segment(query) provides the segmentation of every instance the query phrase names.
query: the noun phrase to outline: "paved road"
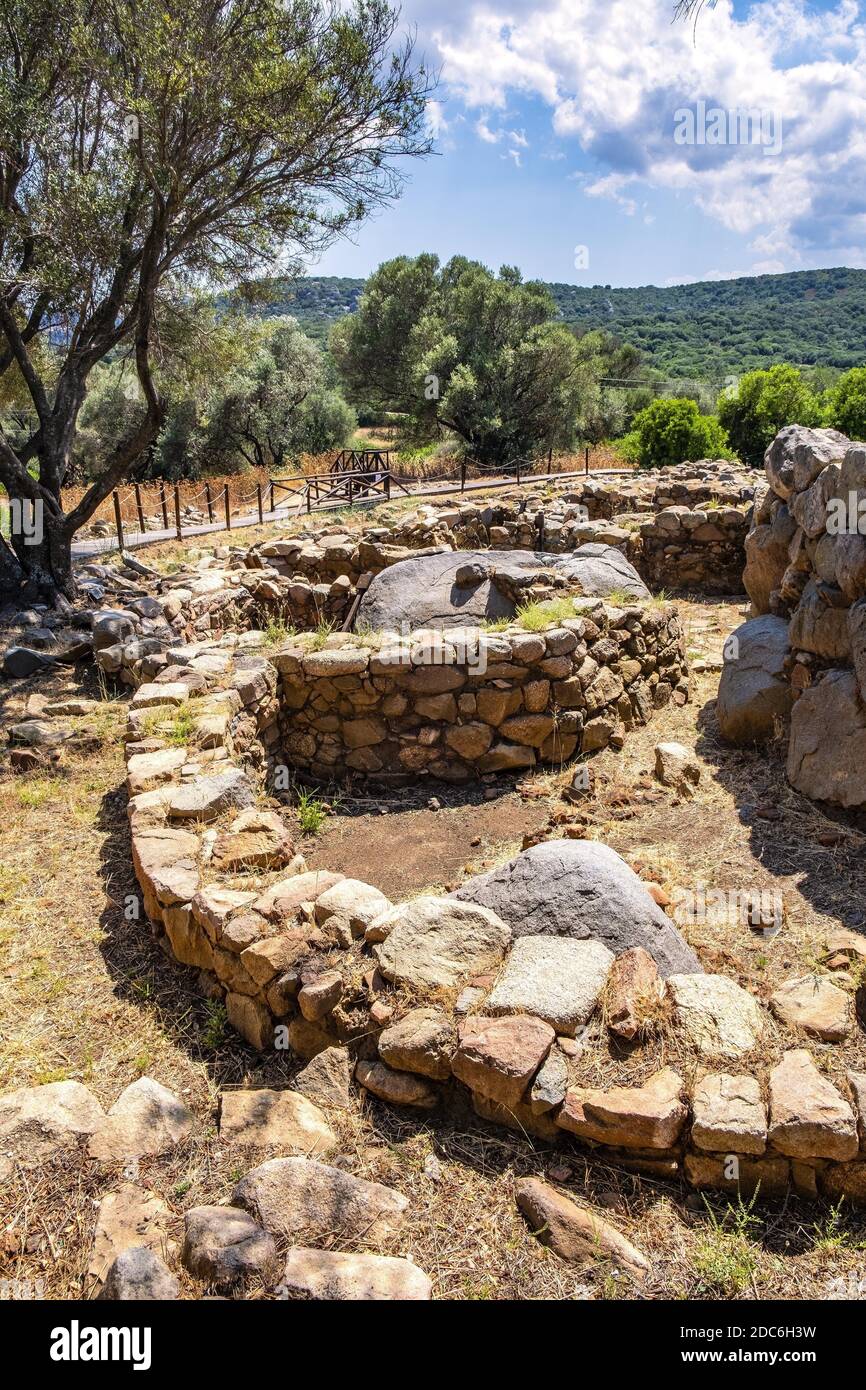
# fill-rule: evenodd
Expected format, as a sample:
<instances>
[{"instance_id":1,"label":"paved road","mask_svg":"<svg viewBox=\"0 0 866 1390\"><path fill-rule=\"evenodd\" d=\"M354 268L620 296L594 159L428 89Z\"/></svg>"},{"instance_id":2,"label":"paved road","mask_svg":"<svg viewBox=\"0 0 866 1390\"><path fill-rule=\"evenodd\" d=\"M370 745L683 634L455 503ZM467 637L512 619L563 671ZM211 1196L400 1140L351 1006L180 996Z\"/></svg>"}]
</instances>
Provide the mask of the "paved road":
<instances>
[{"instance_id":1,"label":"paved road","mask_svg":"<svg viewBox=\"0 0 866 1390\"><path fill-rule=\"evenodd\" d=\"M420 498L463 494L503 486L518 486L515 477L500 477L468 482L464 489L449 480L425 486L423 479L408 494L413 498ZM132 550L163 541L177 541L175 527L142 532L124 529L124 550ZM119 549L116 533L106 537L83 540L73 543L72 552L74 558L84 559L114 552ZM285 504L263 514L263 524L282 522L306 512L299 499L294 505ZM224 522L183 525L182 539L227 531ZM524 477L519 485L587 476L582 470L578 473L556 473ZM231 531L261 525L257 511L232 517ZM631 470L625 469L591 470L589 477L628 475ZM373 498L360 500L353 504L358 510L381 504L386 499L378 495ZM344 504L336 502L314 507L313 512L344 510ZM400 495L392 493L392 502Z\"/></svg>"}]
</instances>

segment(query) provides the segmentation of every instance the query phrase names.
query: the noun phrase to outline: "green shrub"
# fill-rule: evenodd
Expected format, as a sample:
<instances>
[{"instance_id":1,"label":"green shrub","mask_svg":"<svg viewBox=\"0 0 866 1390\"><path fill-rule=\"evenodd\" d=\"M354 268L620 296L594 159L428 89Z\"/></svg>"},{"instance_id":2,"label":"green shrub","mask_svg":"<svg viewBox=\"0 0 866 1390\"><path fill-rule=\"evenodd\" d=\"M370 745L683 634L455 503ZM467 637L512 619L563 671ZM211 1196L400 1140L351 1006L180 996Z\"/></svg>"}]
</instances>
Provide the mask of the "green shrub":
<instances>
[{"instance_id":1,"label":"green shrub","mask_svg":"<svg viewBox=\"0 0 866 1390\"><path fill-rule=\"evenodd\" d=\"M718 402L718 419L727 432L731 447L743 463L753 467L761 467L766 449L780 429L787 424L816 425L822 420L818 398L806 383L798 369L785 363L768 369L747 373L740 379L735 390L723 393Z\"/></svg>"},{"instance_id":2,"label":"green shrub","mask_svg":"<svg viewBox=\"0 0 866 1390\"><path fill-rule=\"evenodd\" d=\"M824 419L826 424L840 431L855 440L866 440L866 367L855 367L846 372L827 393Z\"/></svg>"},{"instance_id":3,"label":"green shrub","mask_svg":"<svg viewBox=\"0 0 866 1390\"><path fill-rule=\"evenodd\" d=\"M675 465L688 460L731 456L726 433L715 416L701 416L696 401L686 398L659 398L639 413L635 421L635 429L637 461L641 467L657 468Z\"/></svg>"}]
</instances>

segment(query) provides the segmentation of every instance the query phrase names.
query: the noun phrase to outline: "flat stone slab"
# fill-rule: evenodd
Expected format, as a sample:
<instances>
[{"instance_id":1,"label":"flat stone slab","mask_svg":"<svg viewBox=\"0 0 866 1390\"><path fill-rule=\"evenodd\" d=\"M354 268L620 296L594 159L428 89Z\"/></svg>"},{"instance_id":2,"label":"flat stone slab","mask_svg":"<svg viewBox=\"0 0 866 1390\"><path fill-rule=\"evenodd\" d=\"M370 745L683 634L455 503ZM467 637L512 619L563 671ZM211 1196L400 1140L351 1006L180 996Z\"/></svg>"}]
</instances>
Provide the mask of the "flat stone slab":
<instances>
[{"instance_id":1,"label":"flat stone slab","mask_svg":"<svg viewBox=\"0 0 866 1390\"><path fill-rule=\"evenodd\" d=\"M100 1160L122 1162L141 1156L163 1154L188 1137L193 1125L193 1114L173 1093L151 1078L143 1077L128 1086L108 1112L102 1125L91 1137L88 1148L92 1157Z\"/></svg>"},{"instance_id":2,"label":"flat stone slab","mask_svg":"<svg viewBox=\"0 0 866 1390\"><path fill-rule=\"evenodd\" d=\"M355 1078L366 1091L389 1104L421 1109L433 1109L438 1103L438 1094L435 1088L425 1079L412 1073L393 1069L382 1062L359 1059L355 1068Z\"/></svg>"},{"instance_id":3,"label":"flat stone slab","mask_svg":"<svg viewBox=\"0 0 866 1390\"><path fill-rule=\"evenodd\" d=\"M278 1150L286 1154L313 1155L325 1156L337 1146L337 1140L320 1108L307 1097L294 1091L262 1089L226 1091L222 1092L219 1130L221 1142Z\"/></svg>"},{"instance_id":4,"label":"flat stone slab","mask_svg":"<svg viewBox=\"0 0 866 1390\"><path fill-rule=\"evenodd\" d=\"M712 1073L705 1076L696 1084L692 1099L693 1120L691 1134L692 1141L698 1148L712 1152L761 1155L765 1152L767 1135L767 1113L759 1082L752 1076Z\"/></svg>"},{"instance_id":5,"label":"flat stone slab","mask_svg":"<svg viewBox=\"0 0 866 1390\"><path fill-rule=\"evenodd\" d=\"M347 1048L334 1046L325 1049L312 1059L294 1078L294 1088L316 1103L327 1108L350 1109L352 1104L350 1089L350 1058Z\"/></svg>"},{"instance_id":6,"label":"flat stone slab","mask_svg":"<svg viewBox=\"0 0 866 1390\"><path fill-rule=\"evenodd\" d=\"M469 880L451 896L459 902L474 903L491 909L510 926L515 937L540 935L599 940L616 956L633 946L643 946L655 960L662 975L700 971L700 962L667 916L662 912L636 874L609 846L593 841L560 839L534 846L498 868Z\"/></svg>"},{"instance_id":7,"label":"flat stone slab","mask_svg":"<svg viewBox=\"0 0 866 1390\"><path fill-rule=\"evenodd\" d=\"M320 1301L390 1301L429 1300L432 1295L431 1280L412 1260L367 1254L353 1254L298 1247L288 1252L281 1291L286 1298Z\"/></svg>"},{"instance_id":8,"label":"flat stone slab","mask_svg":"<svg viewBox=\"0 0 866 1390\"><path fill-rule=\"evenodd\" d=\"M668 978L667 985L673 999L676 1018L691 1043L703 1056L736 1058L750 1051L759 1043L764 1031L764 1017L755 998L725 975L673 975Z\"/></svg>"},{"instance_id":9,"label":"flat stone slab","mask_svg":"<svg viewBox=\"0 0 866 1390\"><path fill-rule=\"evenodd\" d=\"M146 892L151 891L160 905L168 907L187 903L193 898L199 887L198 857L200 846L198 838L194 833L182 829L155 828L135 831L132 837L132 854L137 878Z\"/></svg>"},{"instance_id":10,"label":"flat stone slab","mask_svg":"<svg viewBox=\"0 0 866 1390\"><path fill-rule=\"evenodd\" d=\"M777 1151L795 1158L829 1158L843 1161L855 1157L859 1147L856 1121L851 1107L831 1082L819 1072L810 1053L801 1049L788 1051L770 1074L770 1115L769 1140Z\"/></svg>"},{"instance_id":11,"label":"flat stone slab","mask_svg":"<svg viewBox=\"0 0 866 1390\"><path fill-rule=\"evenodd\" d=\"M457 902L450 898L422 896L392 909L374 924L379 930L387 918L388 935L374 949L382 974L392 983L420 988L452 988L472 975L499 968L511 937L510 929L495 913L484 907Z\"/></svg>"},{"instance_id":12,"label":"flat stone slab","mask_svg":"<svg viewBox=\"0 0 866 1390\"><path fill-rule=\"evenodd\" d=\"M452 1062L452 1072L473 1091L506 1106L514 1106L521 1102L533 1077L547 1056L555 1036L553 1028L541 1019L522 1015L491 1018L471 1016L458 1026L458 1047Z\"/></svg>"},{"instance_id":13,"label":"flat stone slab","mask_svg":"<svg viewBox=\"0 0 866 1390\"><path fill-rule=\"evenodd\" d=\"M514 617L517 605L506 593L512 581L525 582L529 575L548 569L574 582L576 592L600 597L623 589L631 598L649 598L649 592L632 565L617 548L591 542L566 555L519 550L499 551L453 551L410 557L389 566L376 575L361 599L356 625L381 630L401 632L404 621L411 629L477 626L482 620ZM501 588L490 575L493 570L503 580Z\"/></svg>"},{"instance_id":14,"label":"flat stone slab","mask_svg":"<svg viewBox=\"0 0 866 1390\"><path fill-rule=\"evenodd\" d=\"M189 700L190 688L186 683L166 681L161 683L156 682L142 684L135 693L131 701L131 709L143 709L163 705L179 706Z\"/></svg>"},{"instance_id":15,"label":"flat stone slab","mask_svg":"<svg viewBox=\"0 0 866 1390\"><path fill-rule=\"evenodd\" d=\"M172 1218L169 1208L156 1194L132 1183L124 1183L116 1190L106 1194L100 1204L95 1227L93 1248L86 1273L103 1282L112 1264L124 1251L134 1248L145 1248L162 1258L173 1248L167 1237L167 1229Z\"/></svg>"},{"instance_id":16,"label":"flat stone slab","mask_svg":"<svg viewBox=\"0 0 866 1390\"><path fill-rule=\"evenodd\" d=\"M830 1042L841 1042L850 1032L852 1020L851 1002L848 995L832 983L826 976L811 974L784 983L771 997L770 1006L776 1017L794 1028L801 1029L811 1036Z\"/></svg>"},{"instance_id":17,"label":"flat stone slab","mask_svg":"<svg viewBox=\"0 0 866 1390\"><path fill-rule=\"evenodd\" d=\"M188 758L188 749L169 747L152 752L132 754L127 761L127 787L131 797L173 781Z\"/></svg>"},{"instance_id":18,"label":"flat stone slab","mask_svg":"<svg viewBox=\"0 0 866 1390\"><path fill-rule=\"evenodd\" d=\"M654 960L643 947L633 947L616 957L610 970L606 985L606 1021L610 1031L630 1041L643 1031L651 1029L659 1016L661 1004L665 994L665 987Z\"/></svg>"},{"instance_id":19,"label":"flat stone slab","mask_svg":"<svg viewBox=\"0 0 866 1390\"><path fill-rule=\"evenodd\" d=\"M210 821L232 808L251 806L255 795L253 787L246 775L238 768L230 768L226 771L210 776L197 777L181 786L169 802L169 815L177 820Z\"/></svg>"},{"instance_id":20,"label":"flat stone slab","mask_svg":"<svg viewBox=\"0 0 866 1390\"><path fill-rule=\"evenodd\" d=\"M720 732L727 741L739 745L763 742L773 737L778 726L786 724L791 714L793 698L785 663L790 653L788 623L766 613L741 625L728 637L716 708Z\"/></svg>"},{"instance_id":21,"label":"flat stone slab","mask_svg":"<svg viewBox=\"0 0 866 1390\"><path fill-rule=\"evenodd\" d=\"M253 1169L236 1185L232 1201L249 1212L268 1230L293 1241L315 1238L377 1245L394 1235L400 1229L409 1200L394 1189L365 1180L311 1159L289 1157L273 1159Z\"/></svg>"},{"instance_id":22,"label":"flat stone slab","mask_svg":"<svg viewBox=\"0 0 866 1390\"><path fill-rule=\"evenodd\" d=\"M787 758L787 777L794 788L813 800L833 802L847 808L866 804L866 717L855 674L849 670L831 670L802 692L793 708Z\"/></svg>"},{"instance_id":23,"label":"flat stone slab","mask_svg":"<svg viewBox=\"0 0 866 1390\"><path fill-rule=\"evenodd\" d=\"M614 956L602 943L594 940L582 941L550 936L522 936L515 943L493 990L484 1004L484 1012L490 1014L529 1014L544 1020L559 1033L571 1036L589 1019L604 987Z\"/></svg>"},{"instance_id":24,"label":"flat stone slab","mask_svg":"<svg viewBox=\"0 0 866 1390\"><path fill-rule=\"evenodd\" d=\"M606 1089L573 1087L567 1093L565 1103L557 1118L557 1125L581 1138L616 1147L648 1149L670 1149L677 1141L689 1112L682 1099L683 1079L670 1068L665 1068L655 1074L641 1087L617 1087Z\"/></svg>"},{"instance_id":25,"label":"flat stone slab","mask_svg":"<svg viewBox=\"0 0 866 1390\"><path fill-rule=\"evenodd\" d=\"M434 1006L413 1009L397 1022L384 1029L380 1035L378 1045L380 1058L391 1067L423 1076L436 1081L446 1081L451 1074L452 1057L456 1048L456 1031L452 1018Z\"/></svg>"}]
</instances>

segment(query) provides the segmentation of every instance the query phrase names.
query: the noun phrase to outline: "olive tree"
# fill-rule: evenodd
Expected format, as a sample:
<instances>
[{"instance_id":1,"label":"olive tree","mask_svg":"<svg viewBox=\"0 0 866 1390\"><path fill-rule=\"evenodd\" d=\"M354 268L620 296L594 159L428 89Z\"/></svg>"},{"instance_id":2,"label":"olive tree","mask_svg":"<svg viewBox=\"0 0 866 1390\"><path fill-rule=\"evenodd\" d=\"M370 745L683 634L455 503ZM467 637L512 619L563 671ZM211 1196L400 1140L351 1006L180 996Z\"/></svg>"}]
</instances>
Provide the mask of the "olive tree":
<instances>
[{"instance_id":1,"label":"olive tree","mask_svg":"<svg viewBox=\"0 0 866 1390\"><path fill-rule=\"evenodd\" d=\"M408 38L397 37L398 14L383 0L55 0L0 0L0 375L19 374L29 402L32 426L19 438L0 430L0 480L13 504L34 503L42 520L41 540L14 535L0 546L0 586L72 594L71 539L115 485L137 467L160 430L167 412L157 370L167 328L203 286L233 286L314 253L398 194L406 172L402 158L429 150L425 110L431 83ZM134 367L144 407L131 428L107 453L99 473L76 506L64 513L62 491L89 376L99 363L124 355Z\"/></svg>"}]
</instances>

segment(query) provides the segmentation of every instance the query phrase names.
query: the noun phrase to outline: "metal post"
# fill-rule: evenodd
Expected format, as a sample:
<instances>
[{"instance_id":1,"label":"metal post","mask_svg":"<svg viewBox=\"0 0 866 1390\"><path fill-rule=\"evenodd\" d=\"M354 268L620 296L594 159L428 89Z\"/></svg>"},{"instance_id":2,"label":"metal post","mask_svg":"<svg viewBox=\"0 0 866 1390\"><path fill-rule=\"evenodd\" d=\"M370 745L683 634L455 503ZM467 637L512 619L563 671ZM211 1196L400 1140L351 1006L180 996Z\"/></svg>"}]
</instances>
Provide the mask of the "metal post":
<instances>
[{"instance_id":1,"label":"metal post","mask_svg":"<svg viewBox=\"0 0 866 1390\"><path fill-rule=\"evenodd\" d=\"M257 481L257 502L259 522L261 525L263 522L263 500L261 483Z\"/></svg>"},{"instance_id":2,"label":"metal post","mask_svg":"<svg viewBox=\"0 0 866 1390\"><path fill-rule=\"evenodd\" d=\"M118 490L114 490L113 497L115 521L119 548L122 553L124 549L124 539L121 512Z\"/></svg>"},{"instance_id":3,"label":"metal post","mask_svg":"<svg viewBox=\"0 0 866 1390\"><path fill-rule=\"evenodd\" d=\"M163 520L164 529L168 529L169 525L167 501L164 481L160 479L160 502Z\"/></svg>"},{"instance_id":4,"label":"metal post","mask_svg":"<svg viewBox=\"0 0 866 1390\"><path fill-rule=\"evenodd\" d=\"M180 501L180 493L178 484L174 484L174 503L175 525L177 539L182 540L181 512Z\"/></svg>"},{"instance_id":5,"label":"metal post","mask_svg":"<svg viewBox=\"0 0 866 1390\"><path fill-rule=\"evenodd\" d=\"M140 489L139 485L136 481L133 485L139 523L141 532L144 533L146 529Z\"/></svg>"},{"instance_id":6,"label":"metal post","mask_svg":"<svg viewBox=\"0 0 866 1390\"><path fill-rule=\"evenodd\" d=\"M226 529L230 531L231 529L231 520L230 499L229 486L227 482L224 491L225 513L225 519Z\"/></svg>"},{"instance_id":7,"label":"metal post","mask_svg":"<svg viewBox=\"0 0 866 1390\"><path fill-rule=\"evenodd\" d=\"M214 522L212 499L210 487L209 483L205 483L205 489L206 503L209 521L210 523Z\"/></svg>"}]
</instances>

